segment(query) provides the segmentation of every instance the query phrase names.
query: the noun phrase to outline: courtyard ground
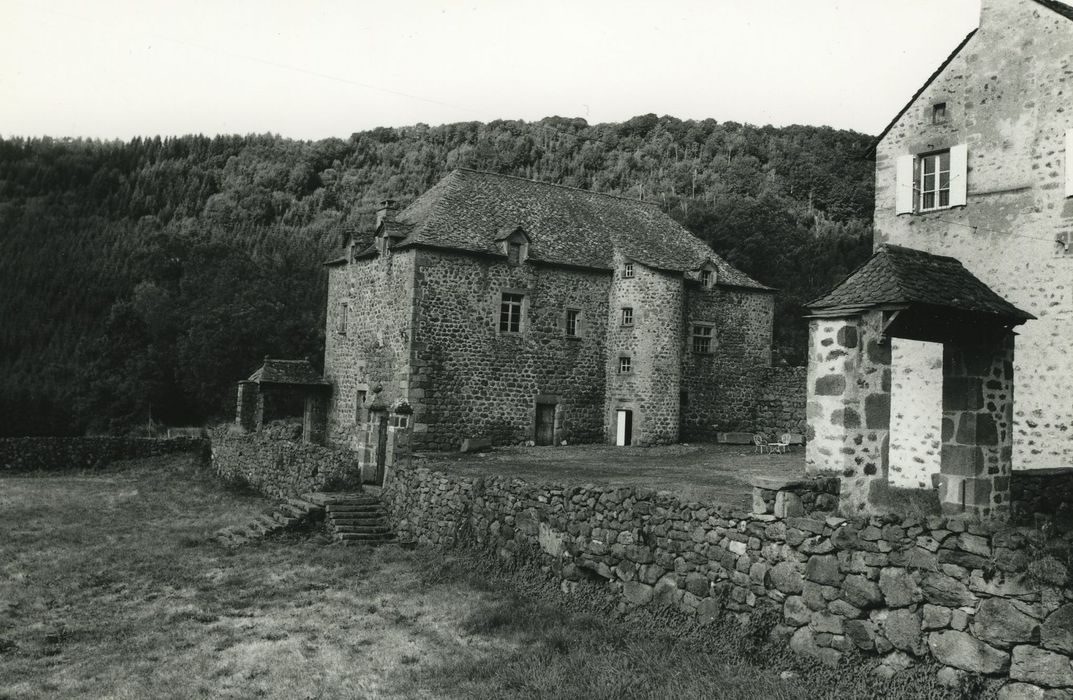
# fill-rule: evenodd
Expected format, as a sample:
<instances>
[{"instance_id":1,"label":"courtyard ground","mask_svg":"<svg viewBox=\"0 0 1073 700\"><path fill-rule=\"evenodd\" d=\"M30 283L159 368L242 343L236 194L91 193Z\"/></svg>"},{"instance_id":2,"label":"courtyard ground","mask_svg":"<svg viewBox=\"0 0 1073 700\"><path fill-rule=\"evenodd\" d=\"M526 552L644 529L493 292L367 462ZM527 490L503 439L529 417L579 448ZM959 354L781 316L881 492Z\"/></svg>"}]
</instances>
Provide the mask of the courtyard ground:
<instances>
[{"instance_id":1,"label":"courtyard ground","mask_svg":"<svg viewBox=\"0 0 1073 700\"><path fill-rule=\"evenodd\" d=\"M707 642L650 624L629 626L610 615L564 607L566 598L538 574L504 579L470 554L444 554L425 549L327 547L317 536L295 536L227 550L207 538L217 528L245 521L270 504L257 496L225 489L206 468L186 455L120 463L98 474L0 478L0 698L345 697L564 697L609 698L648 697L792 698L812 695L776 674L713 652ZM544 588L535 593L516 583L519 577Z\"/></svg>"},{"instance_id":2,"label":"courtyard ground","mask_svg":"<svg viewBox=\"0 0 1073 700\"><path fill-rule=\"evenodd\" d=\"M589 445L549 447L502 447L479 453L438 453L415 457L414 464L469 475L499 474L535 481L556 481L574 484L594 483L628 486L639 486L669 491L688 501L719 502L747 508L751 505L750 476L804 477L804 448L799 445L784 454L756 454L753 446L697 443L644 448Z\"/></svg>"}]
</instances>

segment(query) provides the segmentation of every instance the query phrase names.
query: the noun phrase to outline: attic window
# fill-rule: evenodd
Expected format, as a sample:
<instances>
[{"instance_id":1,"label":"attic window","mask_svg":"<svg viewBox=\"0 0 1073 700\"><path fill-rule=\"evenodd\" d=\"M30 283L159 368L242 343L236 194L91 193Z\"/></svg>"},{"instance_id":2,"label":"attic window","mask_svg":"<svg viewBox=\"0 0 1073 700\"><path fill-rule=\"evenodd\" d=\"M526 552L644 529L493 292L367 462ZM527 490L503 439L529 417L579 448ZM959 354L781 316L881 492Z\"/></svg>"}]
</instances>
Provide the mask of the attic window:
<instances>
[{"instance_id":1,"label":"attic window","mask_svg":"<svg viewBox=\"0 0 1073 700\"><path fill-rule=\"evenodd\" d=\"M522 257L522 245L520 242L512 241L508 241L507 246L507 251L508 263L512 265L520 265Z\"/></svg>"},{"instance_id":2,"label":"attic window","mask_svg":"<svg viewBox=\"0 0 1073 700\"><path fill-rule=\"evenodd\" d=\"M623 274L623 278L634 278L634 266L632 262L628 262L624 264Z\"/></svg>"},{"instance_id":3,"label":"attic window","mask_svg":"<svg viewBox=\"0 0 1073 700\"><path fill-rule=\"evenodd\" d=\"M715 276L713 271L709 269L703 269L700 274L700 280L702 284L705 288L711 288L714 283Z\"/></svg>"},{"instance_id":4,"label":"attic window","mask_svg":"<svg viewBox=\"0 0 1073 700\"><path fill-rule=\"evenodd\" d=\"M939 124L945 122L947 119L948 114L947 109L947 104L944 102L933 105L932 110L932 124Z\"/></svg>"}]
</instances>

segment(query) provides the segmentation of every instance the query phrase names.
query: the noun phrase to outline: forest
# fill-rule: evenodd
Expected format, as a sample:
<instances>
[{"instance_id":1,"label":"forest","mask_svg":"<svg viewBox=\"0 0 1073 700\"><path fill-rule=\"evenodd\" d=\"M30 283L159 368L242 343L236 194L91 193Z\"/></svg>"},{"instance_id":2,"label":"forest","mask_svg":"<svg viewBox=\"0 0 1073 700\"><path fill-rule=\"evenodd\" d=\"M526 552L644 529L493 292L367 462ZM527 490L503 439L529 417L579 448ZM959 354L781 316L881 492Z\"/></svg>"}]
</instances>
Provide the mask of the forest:
<instances>
[{"instance_id":1,"label":"forest","mask_svg":"<svg viewBox=\"0 0 1073 700\"><path fill-rule=\"evenodd\" d=\"M390 196L405 205L452 169L463 166L655 201L734 265L780 291L776 304L775 362L803 364L807 334L801 305L846 275L870 255L874 165L868 134L812 126L764 127L647 114L623 122L590 125L584 119L551 117L536 122L502 121L382 128L316 141L297 141L274 135L151 137L123 141L0 137L0 435L143 434L166 425L199 425L234 418L234 382L249 375L265 355L322 361L326 276L322 264L339 245L343 230L369 231L377 201Z\"/></svg>"}]
</instances>

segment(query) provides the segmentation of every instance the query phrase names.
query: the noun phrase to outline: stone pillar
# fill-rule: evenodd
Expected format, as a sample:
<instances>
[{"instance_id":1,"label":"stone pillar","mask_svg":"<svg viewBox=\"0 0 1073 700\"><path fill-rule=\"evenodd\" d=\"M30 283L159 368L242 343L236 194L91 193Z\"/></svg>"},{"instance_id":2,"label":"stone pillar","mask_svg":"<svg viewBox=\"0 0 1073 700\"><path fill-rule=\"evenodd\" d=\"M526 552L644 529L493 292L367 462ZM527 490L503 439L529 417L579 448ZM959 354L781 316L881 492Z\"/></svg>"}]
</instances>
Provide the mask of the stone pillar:
<instances>
[{"instance_id":1,"label":"stone pillar","mask_svg":"<svg viewBox=\"0 0 1073 700\"><path fill-rule=\"evenodd\" d=\"M940 502L945 513L1004 519L1009 515L1009 485L1012 466L1013 379L1014 335L1010 333L991 343L974 341L972 345L948 343L944 345L943 409L941 470L939 485Z\"/></svg>"},{"instance_id":2,"label":"stone pillar","mask_svg":"<svg viewBox=\"0 0 1073 700\"><path fill-rule=\"evenodd\" d=\"M257 428L258 422L259 389L257 383L249 380L238 381L237 391L236 424L246 432L254 432Z\"/></svg>"},{"instance_id":3,"label":"stone pillar","mask_svg":"<svg viewBox=\"0 0 1073 700\"><path fill-rule=\"evenodd\" d=\"M303 443L326 444L328 407L327 397L324 392L313 390L305 398L303 421Z\"/></svg>"},{"instance_id":4,"label":"stone pillar","mask_svg":"<svg viewBox=\"0 0 1073 700\"><path fill-rule=\"evenodd\" d=\"M810 325L810 337L808 381L806 471L810 476L836 474L842 476L841 509L847 516L874 513L887 487L889 448L891 357L890 341L882 337L883 313L876 311L857 316L838 319L814 319Z\"/></svg>"}]
</instances>

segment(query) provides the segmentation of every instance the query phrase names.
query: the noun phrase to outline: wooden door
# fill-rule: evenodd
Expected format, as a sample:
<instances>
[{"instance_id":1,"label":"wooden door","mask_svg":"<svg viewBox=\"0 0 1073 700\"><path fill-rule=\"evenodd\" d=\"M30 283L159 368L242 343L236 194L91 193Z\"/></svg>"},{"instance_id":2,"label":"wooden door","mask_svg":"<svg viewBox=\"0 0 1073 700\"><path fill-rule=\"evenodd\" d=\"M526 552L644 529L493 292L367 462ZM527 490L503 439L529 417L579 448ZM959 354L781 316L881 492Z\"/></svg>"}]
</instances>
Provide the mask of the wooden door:
<instances>
[{"instance_id":1,"label":"wooden door","mask_svg":"<svg viewBox=\"0 0 1073 700\"><path fill-rule=\"evenodd\" d=\"M549 446L554 444L554 436L555 404L537 404L536 409L536 428L535 443L538 445Z\"/></svg>"},{"instance_id":2,"label":"wooden door","mask_svg":"<svg viewBox=\"0 0 1073 700\"><path fill-rule=\"evenodd\" d=\"M388 418L386 414L380 414L377 426L378 435L376 454L376 469L375 484L382 485L384 480L386 460L386 451L388 435Z\"/></svg>"}]
</instances>

